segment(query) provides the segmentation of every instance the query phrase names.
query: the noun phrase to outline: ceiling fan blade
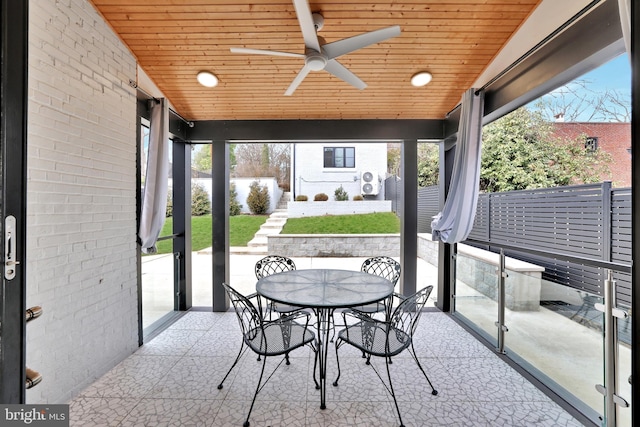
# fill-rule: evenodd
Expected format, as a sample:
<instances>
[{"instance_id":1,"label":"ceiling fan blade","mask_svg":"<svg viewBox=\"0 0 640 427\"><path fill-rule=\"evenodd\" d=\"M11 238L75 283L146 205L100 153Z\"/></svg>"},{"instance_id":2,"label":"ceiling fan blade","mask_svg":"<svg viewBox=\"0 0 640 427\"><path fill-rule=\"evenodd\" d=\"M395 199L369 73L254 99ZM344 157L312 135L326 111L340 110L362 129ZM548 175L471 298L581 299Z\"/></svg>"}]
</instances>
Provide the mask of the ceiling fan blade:
<instances>
[{"instance_id":1,"label":"ceiling fan blade","mask_svg":"<svg viewBox=\"0 0 640 427\"><path fill-rule=\"evenodd\" d=\"M302 82L311 70L310 67L305 64L288 88L285 93L286 96L291 96L293 93Z\"/></svg>"},{"instance_id":2,"label":"ceiling fan blade","mask_svg":"<svg viewBox=\"0 0 640 427\"><path fill-rule=\"evenodd\" d=\"M311 11L307 0L293 0L293 3L300 26L306 47L314 50L320 53L320 44L318 40L317 34Z\"/></svg>"},{"instance_id":3,"label":"ceiling fan blade","mask_svg":"<svg viewBox=\"0 0 640 427\"><path fill-rule=\"evenodd\" d=\"M367 87L367 84L345 67L336 60L332 60L334 59L328 61L324 69L326 71L348 83L357 88L361 90Z\"/></svg>"},{"instance_id":4,"label":"ceiling fan blade","mask_svg":"<svg viewBox=\"0 0 640 427\"><path fill-rule=\"evenodd\" d=\"M329 59L333 59L345 54L352 52L359 49L400 35L402 31L398 25L389 27L365 33L355 36L326 44L323 47L324 52L326 53Z\"/></svg>"},{"instance_id":5,"label":"ceiling fan blade","mask_svg":"<svg viewBox=\"0 0 640 427\"><path fill-rule=\"evenodd\" d=\"M245 48L233 47L229 49L233 53L256 54L262 55L277 56L293 57L300 58L304 58L306 55L296 53L284 52L268 50Z\"/></svg>"}]
</instances>

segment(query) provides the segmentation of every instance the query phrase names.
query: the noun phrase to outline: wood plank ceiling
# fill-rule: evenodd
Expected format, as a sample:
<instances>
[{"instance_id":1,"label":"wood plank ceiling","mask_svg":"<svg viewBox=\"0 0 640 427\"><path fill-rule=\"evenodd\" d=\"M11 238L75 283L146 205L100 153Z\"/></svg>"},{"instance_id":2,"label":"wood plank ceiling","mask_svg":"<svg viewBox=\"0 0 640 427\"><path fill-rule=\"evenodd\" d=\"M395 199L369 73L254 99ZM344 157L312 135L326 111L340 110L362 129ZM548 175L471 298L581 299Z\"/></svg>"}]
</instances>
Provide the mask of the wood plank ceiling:
<instances>
[{"instance_id":1,"label":"wood plank ceiling","mask_svg":"<svg viewBox=\"0 0 640 427\"><path fill-rule=\"evenodd\" d=\"M171 102L177 113L190 120L278 119L441 119L458 104L462 93L469 88L514 32L537 6L540 0L310 0L310 9L323 15L325 21L320 33L327 43L392 25L401 26L401 35L340 57L340 62L369 85L363 90L359 90L323 71L310 73L291 97L283 94L305 62L302 58L236 54L230 52L231 46L304 53L304 43L292 0L91 0L95 6L134 54L140 66ZM217 87L205 88L196 82L196 73L201 70L210 70L221 80ZM433 82L419 89L410 85L410 77L421 69L433 73Z\"/></svg>"}]
</instances>

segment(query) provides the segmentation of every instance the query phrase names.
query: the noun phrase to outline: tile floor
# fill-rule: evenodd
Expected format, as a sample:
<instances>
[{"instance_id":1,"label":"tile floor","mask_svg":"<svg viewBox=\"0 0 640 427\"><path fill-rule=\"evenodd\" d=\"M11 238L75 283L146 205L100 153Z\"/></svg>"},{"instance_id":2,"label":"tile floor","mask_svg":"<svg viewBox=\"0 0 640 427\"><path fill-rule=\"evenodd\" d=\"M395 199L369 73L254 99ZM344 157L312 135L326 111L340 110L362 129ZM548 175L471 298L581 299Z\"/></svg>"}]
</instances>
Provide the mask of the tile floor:
<instances>
[{"instance_id":1,"label":"tile floor","mask_svg":"<svg viewBox=\"0 0 640 427\"><path fill-rule=\"evenodd\" d=\"M219 391L217 386L235 358L240 345L240 334L235 313L190 312L99 379L70 402L71 426L188 426L207 427L242 426L253 394L261 365L252 353L247 353ZM475 339L444 313L424 312L415 339L416 351L439 394L434 397L410 355L406 352L395 358L391 368L405 426L577 426L581 424ZM319 409L319 395L312 378L314 355L306 346L291 354L292 365L282 365L259 394L250 419L251 426L367 427L399 425L393 402L373 370L364 364L359 352L345 345L340 350L342 374L338 388L330 385L336 374L334 345L329 350L327 409ZM267 367L275 365L279 360L271 357ZM384 371L383 360L375 360L376 365Z\"/></svg>"}]
</instances>

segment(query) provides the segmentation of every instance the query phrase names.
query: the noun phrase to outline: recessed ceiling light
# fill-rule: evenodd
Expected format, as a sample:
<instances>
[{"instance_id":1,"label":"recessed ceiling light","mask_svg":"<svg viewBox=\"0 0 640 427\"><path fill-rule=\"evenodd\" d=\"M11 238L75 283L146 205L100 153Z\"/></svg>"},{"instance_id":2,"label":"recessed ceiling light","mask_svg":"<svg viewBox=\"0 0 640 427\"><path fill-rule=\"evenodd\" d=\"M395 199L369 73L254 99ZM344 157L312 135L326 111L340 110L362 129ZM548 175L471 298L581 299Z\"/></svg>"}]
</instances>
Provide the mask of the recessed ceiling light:
<instances>
[{"instance_id":1,"label":"recessed ceiling light","mask_svg":"<svg viewBox=\"0 0 640 427\"><path fill-rule=\"evenodd\" d=\"M208 71L200 71L197 75L197 79L200 84L206 87L215 87L218 83L218 78L212 73Z\"/></svg>"},{"instance_id":2,"label":"recessed ceiling light","mask_svg":"<svg viewBox=\"0 0 640 427\"><path fill-rule=\"evenodd\" d=\"M433 77L431 73L424 71L422 71L415 74L411 77L411 84L414 86L419 87L424 86L429 83L432 79L432 77Z\"/></svg>"}]
</instances>

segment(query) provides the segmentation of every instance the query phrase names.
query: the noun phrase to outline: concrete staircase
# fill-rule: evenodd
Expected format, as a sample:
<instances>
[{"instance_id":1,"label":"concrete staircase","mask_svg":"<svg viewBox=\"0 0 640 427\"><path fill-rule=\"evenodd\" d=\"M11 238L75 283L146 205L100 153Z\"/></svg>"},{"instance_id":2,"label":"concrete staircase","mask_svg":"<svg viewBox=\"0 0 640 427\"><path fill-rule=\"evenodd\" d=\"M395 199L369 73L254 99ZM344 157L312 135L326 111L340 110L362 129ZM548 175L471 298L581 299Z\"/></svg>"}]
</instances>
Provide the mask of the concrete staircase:
<instances>
[{"instance_id":1,"label":"concrete staircase","mask_svg":"<svg viewBox=\"0 0 640 427\"><path fill-rule=\"evenodd\" d=\"M257 254L267 254L268 250L268 236L280 233L288 218L287 208L287 204L290 199L290 193L285 191L279 201L276 208L255 235L253 239L247 243L246 253Z\"/></svg>"}]
</instances>

